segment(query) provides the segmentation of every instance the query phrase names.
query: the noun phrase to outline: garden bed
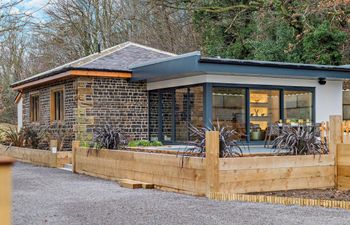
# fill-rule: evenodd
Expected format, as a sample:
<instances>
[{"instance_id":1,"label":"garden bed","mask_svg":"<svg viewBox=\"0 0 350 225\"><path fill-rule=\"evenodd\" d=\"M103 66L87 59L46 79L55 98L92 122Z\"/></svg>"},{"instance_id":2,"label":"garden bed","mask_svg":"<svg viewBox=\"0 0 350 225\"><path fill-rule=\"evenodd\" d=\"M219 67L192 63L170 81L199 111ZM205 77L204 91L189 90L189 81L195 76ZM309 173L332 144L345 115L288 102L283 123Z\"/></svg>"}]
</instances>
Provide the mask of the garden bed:
<instances>
[{"instance_id":1,"label":"garden bed","mask_svg":"<svg viewBox=\"0 0 350 225\"><path fill-rule=\"evenodd\" d=\"M41 166L53 167L60 168L64 166L64 164L68 164L72 162L72 151L59 151L56 153L52 153L51 151L47 150L33 149L29 148L17 147L11 146L11 147L4 145L0 144L0 155L8 156L14 158L19 161Z\"/></svg>"},{"instance_id":2,"label":"garden bed","mask_svg":"<svg viewBox=\"0 0 350 225\"><path fill-rule=\"evenodd\" d=\"M249 193L252 195L258 195L273 196L284 197L301 198L312 199L331 200L346 201L350 201L350 190L346 191L339 190L332 188L328 189L305 189L299 190L277 191L273 192L255 193Z\"/></svg>"}]
</instances>

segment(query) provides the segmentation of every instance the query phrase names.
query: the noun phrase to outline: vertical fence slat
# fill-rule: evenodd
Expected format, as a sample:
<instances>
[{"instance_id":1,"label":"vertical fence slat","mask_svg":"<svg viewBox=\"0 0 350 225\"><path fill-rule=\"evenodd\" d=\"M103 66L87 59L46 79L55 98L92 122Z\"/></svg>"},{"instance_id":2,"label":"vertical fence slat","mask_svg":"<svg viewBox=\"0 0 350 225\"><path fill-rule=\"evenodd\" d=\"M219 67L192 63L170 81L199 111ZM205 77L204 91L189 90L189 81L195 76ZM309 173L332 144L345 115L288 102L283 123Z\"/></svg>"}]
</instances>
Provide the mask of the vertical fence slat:
<instances>
[{"instance_id":1,"label":"vertical fence slat","mask_svg":"<svg viewBox=\"0 0 350 225\"><path fill-rule=\"evenodd\" d=\"M11 202L12 202L11 198L12 184L11 167L13 160L7 157L0 157L0 220L2 225L10 225L11 223Z\"/></svg>"},{"instance_id":2,"label":"vertical fence slat","mask_svg":"<svg viewBox=\"0 0 350 225\"><path fill-rule=\"evenodd\" d=\"M207 196L214 192L218 192L219 190L219 132L217 131L208 131L210 132L206 132L206 178L207 192Z\"/></svg>"},{"instance_id":3,"label":"vertical fence slat","mask_svg":"<svg viewBox=\"0 0 350 225\"><path fill-rule=\"evenodd\" d=\"M80 146L80 141L73 141L72 144L72 172L75 173L76 173L76 152Z\"/></svg>"}]
</instances>

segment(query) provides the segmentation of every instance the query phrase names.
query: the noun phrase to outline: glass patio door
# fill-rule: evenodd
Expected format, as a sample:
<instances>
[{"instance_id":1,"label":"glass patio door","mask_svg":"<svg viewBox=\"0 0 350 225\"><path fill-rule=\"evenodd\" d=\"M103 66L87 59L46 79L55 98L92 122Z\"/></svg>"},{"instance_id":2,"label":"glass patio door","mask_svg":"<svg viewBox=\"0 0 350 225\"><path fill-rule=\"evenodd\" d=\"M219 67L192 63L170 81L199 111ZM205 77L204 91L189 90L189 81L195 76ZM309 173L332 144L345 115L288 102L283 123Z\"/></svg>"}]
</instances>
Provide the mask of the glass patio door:
<instances>
[{"instance_id":1,"label":"glass patio door","mask_svg":"<svg viewBox=\"0 0 350 225\"><path fill-rule=\"evenodd\" d=\"M246 88L232 88L218 87L214 87L212 91L212 121L215 126L219 123L221 127L223 126L231 128L235 130L241 134L239 138L242 140L245 139L246 133Z\"/></svg>"},{"instance_id":2,"label":"glass patio door","mask_svg":"<svg viewBox=\"0 0 350 225\"><path fill-rule=\"evenodd\" d=\"M277 123L280 119L280 90L254 89L250 89L249 101L250 107L250 113L249 111L250 119L250 141L260 141L264 140L267 130L267 128L273 124Z\"/></svg>"}]
</instances>

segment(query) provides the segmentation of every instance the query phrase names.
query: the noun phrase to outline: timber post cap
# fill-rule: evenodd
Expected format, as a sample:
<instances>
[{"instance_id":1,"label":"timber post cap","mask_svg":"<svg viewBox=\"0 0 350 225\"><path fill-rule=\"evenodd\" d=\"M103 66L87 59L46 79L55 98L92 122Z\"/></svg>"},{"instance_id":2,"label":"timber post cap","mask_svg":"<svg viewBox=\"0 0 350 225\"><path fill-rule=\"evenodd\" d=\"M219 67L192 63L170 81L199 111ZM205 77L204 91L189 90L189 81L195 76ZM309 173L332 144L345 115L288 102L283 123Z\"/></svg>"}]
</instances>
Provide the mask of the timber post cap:
<instances>
[{"instance_id":1,"label":"timber post cap","mask_svg":"<svg viewBox=\"0 0 350 225\"><path fill-rule=\"evenodd\" d=\"M12 165L15 161L14 159L6 156L0 156L0 166L5 165Z\"/></svg>"}]
</instances>

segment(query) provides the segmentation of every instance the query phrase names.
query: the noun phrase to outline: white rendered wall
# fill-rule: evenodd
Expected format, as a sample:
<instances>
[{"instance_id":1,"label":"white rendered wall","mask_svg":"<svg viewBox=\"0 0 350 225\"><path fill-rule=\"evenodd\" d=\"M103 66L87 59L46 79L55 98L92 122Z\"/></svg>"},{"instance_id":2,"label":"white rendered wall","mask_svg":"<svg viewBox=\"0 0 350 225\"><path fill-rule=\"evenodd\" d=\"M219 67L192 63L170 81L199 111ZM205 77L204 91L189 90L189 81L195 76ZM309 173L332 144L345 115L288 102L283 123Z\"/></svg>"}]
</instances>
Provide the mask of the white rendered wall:
<instances>
[{"instance_id":1,"label":"white rendered wall","mask_svg":"<svg viewBox=\"0 0 350 225\"><path fill-rule=\"evenodd\" d=\"M315 87L315 100L316 122L328 121L330 115L342 115L342 87L343 81L339 80L327 80L326 85L321 85L318 83L318 79L305 79L283 78L243 76L235 75L199 75L195 76L148 83L147 86L148 90L153 90L157 89L189 85L208 82L211 83L239 84L252 85L265 85L303 87Z\"/></svg>"},{"instance_id":2,"label":"white rendered wall","mask_svg":"<svg viewBox=\"0 0 350 225\"><path fill-rule=\"evenodd\" d=\"M20 99L17 104L17 120L18 132L23 126L23 98L20 98Z\"/></svg>"}]
</instances>

